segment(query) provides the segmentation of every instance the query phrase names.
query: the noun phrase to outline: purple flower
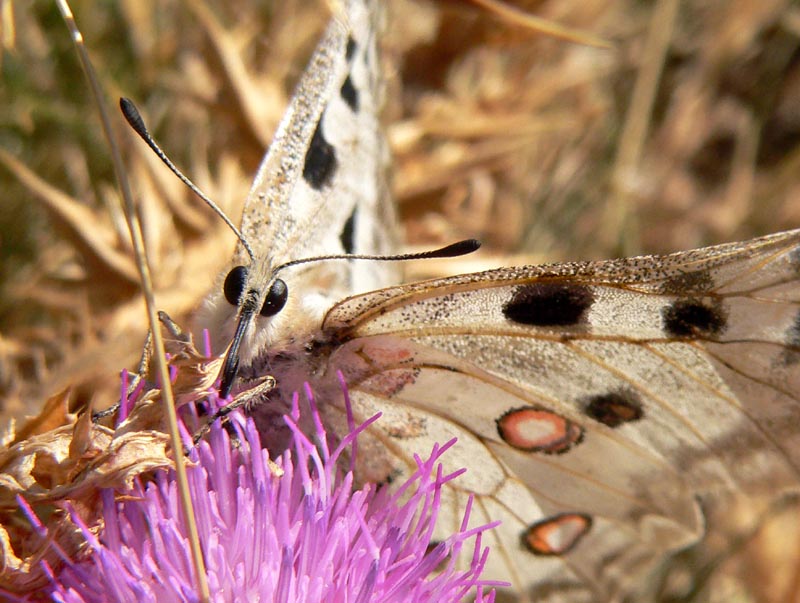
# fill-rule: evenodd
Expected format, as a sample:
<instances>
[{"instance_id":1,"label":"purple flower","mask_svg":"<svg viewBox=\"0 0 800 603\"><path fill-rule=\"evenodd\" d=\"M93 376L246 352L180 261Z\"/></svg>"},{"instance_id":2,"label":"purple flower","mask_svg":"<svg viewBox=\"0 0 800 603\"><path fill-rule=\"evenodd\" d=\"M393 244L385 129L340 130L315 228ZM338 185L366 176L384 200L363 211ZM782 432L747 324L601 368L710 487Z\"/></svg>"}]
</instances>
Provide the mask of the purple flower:
<instances>
[{"instance_id":1,"label":"purple flower","mask_svg":"<svg viewBox=\"0 0 800 603\"><path fill-rule=\"evenodd\" d=\"M293 434L293 447L278 459L276 472L251 420L239 418L239 446L232 446L226 431L216 426L192 454L189 477L213 601L342 602L457 602L476 596L478 602L494 601L493 583L479 579L489 551L481 546L481 533L497 524L468 530L469 508L458 533L437 544L432 541L442 486L462 472L444 475L439 459L455 441L434 447L426 461L417 457L418 471L394 493L371 484L353 491L353 473L340 470L340 456L349 447L354 454L357 434L377 419L377 415L353 431L331 452L312 395L307 390L308 407L317 429L312 442L296 427L300 415L296 396L292 415L285 418ZM88 545L86 558L68 561L58 573L53 573L48 599L71 603L123 601L133 603L195 601L193 573L173 473L161 472L149 484L138 483L134 491L120 498L111 490L103 490L103 530L96 536L71 509L72 520L80 526ZM467 569L457 569L457 560L467 554Z\"/></svg>"}]
</instances>

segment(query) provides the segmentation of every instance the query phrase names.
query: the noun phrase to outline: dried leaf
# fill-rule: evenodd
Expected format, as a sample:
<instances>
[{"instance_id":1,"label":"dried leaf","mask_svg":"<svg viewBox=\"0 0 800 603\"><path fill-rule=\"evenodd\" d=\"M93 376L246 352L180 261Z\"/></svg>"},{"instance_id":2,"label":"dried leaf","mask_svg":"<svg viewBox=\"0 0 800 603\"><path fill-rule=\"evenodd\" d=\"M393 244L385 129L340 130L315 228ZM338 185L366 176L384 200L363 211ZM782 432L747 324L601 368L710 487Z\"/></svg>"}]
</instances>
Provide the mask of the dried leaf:
<instances>
[{"instance_id":1,"label":"dried leaf","mask_svg":"<svg viewBox=\"0 0 800 603\"><path fill-rule=\"evenodd\" d=\"M56 568L61 563L56 546L72 558L79 553L86 541L63 508L68 502L91 530L99 529L101 516L100 490L112 489L124 496L132 487L136 478L172 466L172 455L159 389L152 388L139 396L126 419L114 428L92 422L89 409L77 418L66 412L67 389L50 398L39 415L25 424L12 444L0 450L0 589L22 594L43 585L47 579L42 570L41 560ZM207 358L201 355L188 337L170 340L171 366L180 368L174 385L176 397L182 403L198 400L215 380L221 362L220 358ZM43 538L20 506L18 497L22 497L39 519L47 524L47 537Z\"/></svg>"},{"instance_id":2,"label":"dried leaf","mask_svg":"<svg viewBox=\"0 0 800 603\"><path fill-rule=\"evenodd\" d=\"M75 418L68 412L68 402L71 389L67 387L46 400L40 412L35 416L30 418L17 430L9 444L15 444L34 435L45 433L63 425L71 423Z\"/></svg>"}]
</instances>

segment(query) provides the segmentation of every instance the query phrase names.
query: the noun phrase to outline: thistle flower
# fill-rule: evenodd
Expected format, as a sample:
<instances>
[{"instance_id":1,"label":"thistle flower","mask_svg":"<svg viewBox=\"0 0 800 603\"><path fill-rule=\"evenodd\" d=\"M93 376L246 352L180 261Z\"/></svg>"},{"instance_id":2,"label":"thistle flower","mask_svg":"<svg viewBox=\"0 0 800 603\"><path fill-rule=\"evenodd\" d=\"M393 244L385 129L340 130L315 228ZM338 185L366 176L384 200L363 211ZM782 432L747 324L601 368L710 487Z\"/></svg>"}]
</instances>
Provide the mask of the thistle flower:
<instances>
[{"instance_id":1,"label":"thistle flower","mask_svg":"<svg viewBox=\"0 0 800 603\"><path fill-rule=\"evenodd\" d=\"M353 431L332 452L311 393L307 389L308 407L317 429L312 442L298 429L298 397L287 421L293 435L293 447L272 466L251 419L238 418L239 447L231 446L227 432L218 427L193 451L189 477L213 601L354 601L360 603L375 601L456 602L475 596L482 602L494 601L493 583L479 579L489 550L481 547L481 534L496 523L468 530L469 507L459 532L437 545L431 541L442 487L463 471L444 476L440 459L456 440L434 447L427 459L416 458L417 470L394 494L370 484L354 491L352 471L343 472L338 461L345 450L353 448L358 433L378 419L377 415ZM68 562L53 578L45 597L67 603L126 601L141 603L197 600L189 551L172 473L161 472L147 486L138 481L134 491L119 499L111 488L103 491L103 529L98 536L83 523L75 510L68 510L88 543L88 555L82 560ZM472 547L467 569L457 569L456 561Z\"/></svg>"}]
</instances>

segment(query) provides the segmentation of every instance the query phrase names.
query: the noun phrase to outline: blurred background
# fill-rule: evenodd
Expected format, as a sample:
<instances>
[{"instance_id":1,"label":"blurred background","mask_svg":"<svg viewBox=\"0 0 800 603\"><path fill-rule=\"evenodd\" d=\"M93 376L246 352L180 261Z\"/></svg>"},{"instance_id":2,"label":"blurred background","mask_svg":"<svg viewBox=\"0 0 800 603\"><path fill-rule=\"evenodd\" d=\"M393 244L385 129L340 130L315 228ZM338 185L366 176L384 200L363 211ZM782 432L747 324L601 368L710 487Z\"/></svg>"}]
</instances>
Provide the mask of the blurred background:
<instances>
[{"instance_id":1,"label":"blurred background","mask_svg":"<svg viewBox=\"0 0 800 603\"><path fill-rule=\"evenodd\" d=\"M492 2L390 0L384 46L388 93L386 121L394 157L393 185L409 249L429 248L465 237L479 237L486 247L474 257L409 265L409 279L448 274L511 264L605 258L644 253L662 253L751 237L800 226L800 6L788 0L604 0L508 1L514 15L489 6ZM34 412L47 397L71 385L71 405L106 406L117 398L118 370L135 366L146 331L146 321L105 140L74 47L52 3L0 1L0 69L0 411L5 418ZM72 7L110 102L131 179L143 213L159 306L183 325L228 263L235 239L128 131L116 109L116 98L125 94L137 103L154 135L173 160L237 221L251 179L330 10L326 1L122 0L118 2L74 2ZM758 544L756 555L732 561L749 571L718 571L732 540L724 539L722 548L705 556L717 585L691 594L724 593L718 600L791 601L797 592L797 551L780 544L777 556L789 565L781 574L767 544ZM599 37L608 47L580 44L537 33L523 18L529 13L574 29L585 43Z\"/></svg>"}]
</instances>

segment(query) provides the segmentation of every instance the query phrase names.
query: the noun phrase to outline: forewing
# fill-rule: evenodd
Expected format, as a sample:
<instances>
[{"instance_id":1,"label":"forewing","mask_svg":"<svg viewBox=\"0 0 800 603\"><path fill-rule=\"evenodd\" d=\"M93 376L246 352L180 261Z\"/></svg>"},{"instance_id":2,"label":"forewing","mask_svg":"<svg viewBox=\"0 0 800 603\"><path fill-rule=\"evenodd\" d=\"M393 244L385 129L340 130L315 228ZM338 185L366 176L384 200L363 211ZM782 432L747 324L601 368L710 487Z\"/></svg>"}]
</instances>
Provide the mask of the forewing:
<instances>
[{"instance_id":1,"label":"forewing","mask_svg":"<svg viewBox=\"0 0 800 603\"><path fill-rule=\"evenodd\" d=\"M248 240L264 242L265 249L258 255L269 256L271 264L314 255L351 252L372 253L383 251L392 244L394 222L387 196L385 172L389 158L378 119L383 96L376 36L380 29L380 3L349 0L340 5L313 54L295 90L294 95L255 178L243 212L242 231Z\"/></svg>"},{"instance_id":2,"label":"forewing","mask_svg":"<svg viewBox=\"0 0 800 603\"><path fill-rule=\"evenodd\" d=\"M274 270L289 261L343 253L382 254L393 252L395 241L395 221L386 178L388 155L378 119L382 93L376 35L379 29L381 3L350 0L334 4L336 11L299 81L290 104L254 180L243 211L241 231L254 253L251 259L240 242L231 265L208 300L198 322L214 334L214 349L224 349L231 341L244 303L260 310L277 275ZM288 301L277 315L261 316L251 311L242 324L238 374L244 378L257 377L271 370L266 359L273 350L284 349L317 333L324 314L338 299L398 282L395 266L388 262L321 261L292 267L279 272L288 292ZM223 296L223 280L235 264L246 268L230 288L227 297ZM229 298L239 300L234 306Z\"/></svg>"},{"instance_id":3,"label":"forewing","mask_svg":"<svg viewBox=\"0 0 800 603\"><path fill-rule=\"evenodd\" d=\"M453 468L466 465L468 472L450 491L450 508L457 519L470 490L479 496L474 522L505 521L495 535L493 577L507 579L533 600L614 600L635 590L636 581L662 553L684 546L703 534L701 505L713 504L724 493L752 494L796 486L800 480L800 284L800 230L745 242L658 257L505 269L397 287L346 300L332 309L323 324L327 335L342 343L330 365L345 372L358 412L366 417L379 410L387 414L373 433L371 463L363 469L372 480L409 468L412 454L455 436L460 440L449 460Z\"/></svg>"}]
</instances>

